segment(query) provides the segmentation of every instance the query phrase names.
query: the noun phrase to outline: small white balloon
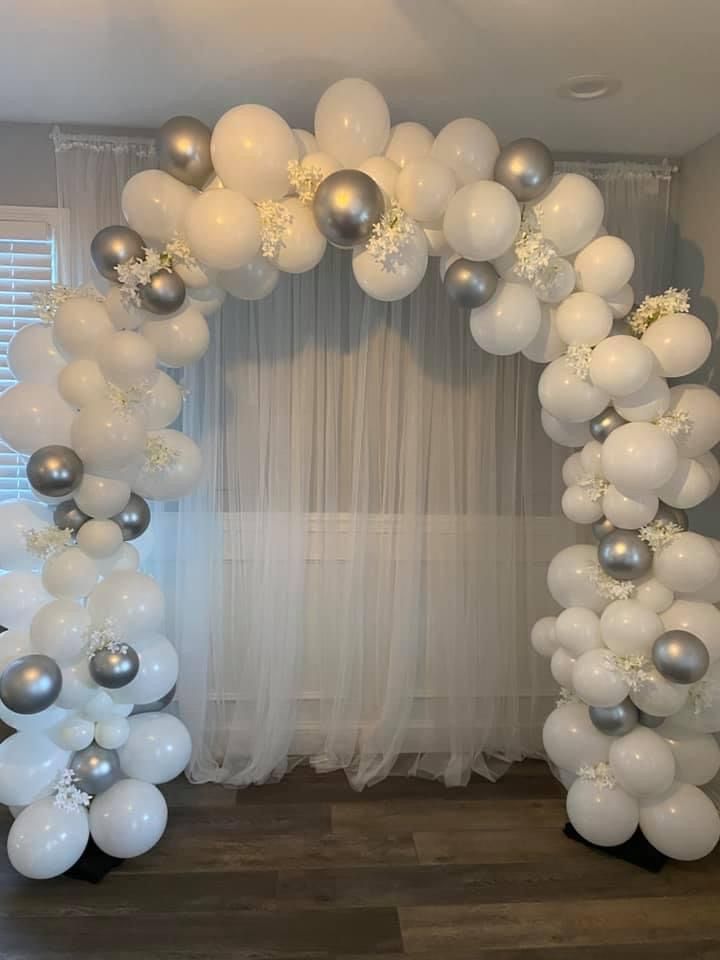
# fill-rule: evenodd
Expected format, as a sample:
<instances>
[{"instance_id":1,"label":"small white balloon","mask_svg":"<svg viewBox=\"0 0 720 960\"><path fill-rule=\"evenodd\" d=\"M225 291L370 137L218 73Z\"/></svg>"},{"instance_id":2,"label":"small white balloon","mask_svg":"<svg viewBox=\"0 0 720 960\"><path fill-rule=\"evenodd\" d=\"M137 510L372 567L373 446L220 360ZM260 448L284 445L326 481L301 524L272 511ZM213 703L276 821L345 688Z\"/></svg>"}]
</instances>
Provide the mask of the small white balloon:
<instances>
[{"instance_id":1,"label":"small white balloon","mask_svg":"<svg viewBox=\"0 0 720 960\"><path fill-rule=\"evenodd\" d=\"M71 600L57 599L43 606L35 615L30 625L30 637L33 649L54 659L60 664L65 664L75 660L83 651L87 643L87 631L90 625L90 616L84 608Z\"/></svg>"},{"instance_id":2,"label":"small white balloon","mask_svg":"<svg viewBox=\"0 0 720 960\"><path fill-rule=\"evenodd\" d=\"M691 593L712 581L720 572L720 557L708 538L693 532L686 531L678 535L655 554L654 563L654 574L659 581L675 592Z\"/></svg>"},{"instance_id":3,"label":"small white balloon","mask_svg":"<svg viewBox=\"0 0 720 960\"><path fill-rule=\"evenodd\" d=\"M666 381L662 377L652 374L644 386L638 390L615 400L614 405L617 412L626 420L633 422L652 421L663 415L668 409L670 405L670 391Z\"/></svg>"},{"instance_id":4,"label":"small white balloon","mask_svg":"<svg viewBox=\"0 0 720 960\"><path fill-rule=\"evenodd\" d=\"M589 705L599 707L609 707L617 705L627 698L629 691L628 684L620 673L612 668L606 651L600 648L589 650L578 658L572 673L572 688L583 701Z\"/></svg>"},{"instance_id":5,"label":"small white balloon","mask_svg":"<svg viewBox=\"0 0 720 960\"><path fill-rule=\"evenodd\" d=\"M113 716L114 702L108 691L102 690L97 690L85 704L82 709L83 715L88 719L94 722L100 722Z\"/></svg>"},{"instance_id":6,"label":"small white balloon","mask_svg":"<svg viewBox=\"0 0 720 960\"><path fill-rule=\"evenodd\" d=\"M148 462L138 476L133 485L135 492L148 499L155 500L166 500L179 499L192 491L198 482L202 471L202 455L199 448L192 439L179 431L166 429L149 433L150 442L162 443L172 454L166 463L152 464Z\"/></svg>"},{"instance_id":7,"label":"small white balloon","mask_svg":"<svg viewBox=\"0 0 720 960\"><path fill-rule=\"evenodd\" d=\"M32 879L48 879L63 874L77 861L84 851L89 837L89 823L87 811L82 806L74 810L66 810L56 805L53 798L47 797L30 804L20 813L10 828L7 843L8 857L13 867L22 875Z\"/></svg>"},{"instance_id":8,"label":"small white balloon","mask_svg":"<svg viewBox=\"0 0 720 960\"><path fill-rule=\"evenodd\" d=\"M389 265L384 261L378 262L366 247L360 247L353 250L352 263L353 273L358 284L364 292L374 299L387 302L403 299L415 290L420 284L426 272L428 258L427 243L423 231L417 224L413 224L411 237L404 243L400 252L393 258Z\"/></svg>"},{"instance_id":9,"label":"small white balloon","mask_svg":"<svg viewBox=\"0 0 720 960\"><path fill-rule=\"evenodd\" d=\"M715 737L708 734L694 734L675 730L671 720L665 722L658 731L667 741L674 755L676 767L676 779L682 782L701 786L713 780L720 770L720 748Z\"/></svg>"},{"instance_id":10,"label":"small white balloon","mask_svg":"<svg viewBox=\"0 0 720 960\"><path fill-rule=\"evenodd\" d=\"M52 328L54 343L67 362L82 357L94 357L101 340L115 331L104 303L85 297L69 298L61 303L55 315Z\"/></svg>"},{"instance_id":11,"label":"small white balloon","mask_svg":"<svg viewBox=\"0 0 720 960\"><path fill-rule=\"evenodd\" d=\"M541 409L541 421L544 432L556 443L569 447L581 447L591 439L588 420L576 423L560 419L550 414L546 409Z\"/></svg>"},{"instance_id":12,"label":"small white balloon","mask_svg":"<svg viewBox=\"0 0 720 960\"><path fill-rule=\"evenodd\" d=\"M633 252L629 245L619 237L603 236L595 239L577 254L574 265L578 289L598 294L603 297L609 297L617 293L629 282L635 267L635 260Z\"/></svg>"},{"instance_id":13,"label":"small white balloon","mask_svg":"<svg viewBox=\"0 0 720 960\"><path fill-rule=\"evenodd\" d=\"M643 422L625 424L612 431L603 444L602 457L602 466L605 477L623 493L632 495L638 491L658 491L671 477L677 467L677 448L672 438L657 425Z\"/></svg>"},{"instance_id":14,"label":"small white balloon","mask_svg":"<svg viewBox=\"0 0 720 960\"><path fill-rule=\"evenodd\" d=\"M129 718L129 735L127 741L119 750L119 760L124 773L130 777L156 784L168 782L178 776L190 760L192 745L189 733L183 723L170 713L146 713Z\"/></svg>"},{"instance_id":15,"label":"small white balloon","mask_svg":"<svg viewBox=\"0 0 720 960\"><path fill-rule=\"evenodd\" d=\"M157 370L154 382L143 397L141 404L148 430L157 430L167 427L176 420L182 410L183 398L182 390L174 380L163 371Z\"/></svg>"},{"instance_id":16,"label":"small white balloon","mask_svg":"<svg viewBox=\"0 0 720 960\"><path fill-rule=\"evenodd\" d=\"M566 486L578 483L586 474L582 461L581 452L576 452L569 455L563 463L562 472L562 479Z\"/></svg>"},{"instance_id":17,"label":"small white balloon","mask_svg":"<svg viewBox=\"0 0 720 960\"><path fill-rule=\"evenodd\" d=\"M611 483L606 489L602 499L602 512L613 525L622 529L635 530L651 522L655 516L659 505L658 497L652 493L635 493L630 497L621 492Z\"/></svg>"},{"instance_id":18,"label":"small white balloon","mask_svg":"<svg viewBox=\"0 0 720 960\"><path fill-rule=\"evenodd\" d=\"M9 629L0 634L0 672L9 662L32 652L30 642L29 631L26 629Z\"/></svg>"},{"instance_id":19,"label":"small white balloon","mask_svg":"<svg viewBox=\"0 0 720 960\"><path fill-rule=\"evenodd\" d=\"M385 156L392 161L402 170L409 162L425 158L430 154L435 138L429 129L420 123L412 122L403 122L392 127L387 145L385 149Z\"/></svg>"},{"instance_id":20,"label":"small white balloon","mask_svg":"<svg viewBox=\"0 0 720 960\"><path fill-rule=\"evenodd\" d=\"M708 472L698 460L680 457L673 475L658 491L659 497L667 504L673 507L688 509L698 505L708 498L713 493L713 483Z\"/></svg>"},{"instance_id":21,"label":"small white balloon","mask_svg":"<svg viewBox=\"0 0 720 960\"><path fill-rule=\"evenodd\" d=\"M457 188L457 181L455 175L450 167L436 159L427 157L422 159L409 162L398 175L395 187L398 202L410 217L424 223L436 222L443 217L449 203Z\"/></svg>"},{"instance_id":22,"label":"small white balloon","mask_svg":"<svg viewBox=\"0 0 720 960\"><path fill-rule=\"evenodd\" d=\"M620 656L644 656L650 658L654 642L665 630L662 620L655 612L635 599L619 599L610 603L603 612L600 618L600 632L603 643L614 653Z\"/></svg>"},{"instance_id":23,"label":"small white balloon","mask_svg":"<svg viewBox=\"0 0 720 960\"><path fill-rule=\"evenodd\" d=\"M452 121L442 128L433 143L430 152L431 157L447 165L453 170L460 185L466 185L481 180L493 180L495 163L500 151L499 145L494 133L486 124L476 118L460 118Z\"/></svg>"},{"instance_id":24,"label":"small white balloon","mask_svg":"<svg viewBox=\"0 0 720 960\"><path fill-rule=\"evenodd\" d=\"M260 246L261 232L260 220L257 209L245 195L230 189L223 189L198 194L188 208L183 225L184 234L195 256L212 268L219 270L231 270L246 264L257 255Z\"/></svg>"},{"instance_id":25,"label":"small white balloon","mask_svg":"<svg viewBox=\"0 0 720 960\"><path fill-rule=\"evenodd\" d=\"M591 722L587 706L581 703L568 703L555 708L545 721L543 732L543 744L550 761L563 769L574 772L584 765L592 765L608 761L610 746L613 740L599 731Z\"/></svg>"},{"instance_id":26,"label":"small white balloon","mask_svg":"<svg viewBox=\"0 0 720 960\"><path fill-rule=\"evenodd\" d=\"M677 437L677 445L682 456L694 458L706 453L720 441L720 397L713 389L697 384L682 384L673 387L669 392L669 413L682 412L687 414L689 430Z\"/></svg>"},{"instance_id":27,"label":"small white balloon","mask_svg":"<svg viewBox=\"0 0 720 960\"><path fill-rule=\"evenodd\" d=\"M706 325L698 318L690 314L670 314L662 317L652 323L642 336L641 342L652 351L657 360L662 375L666 377L680 377L694 372L707 360L712 348L712 338Z\"/></svg>"},{"instance_id":28,"label":"small white balloon","mask_svg":"<svg viewBox=\"0 0 720 960\"><path fill-rule=\"evenodd\" d=\"M571 657L578 658L590 650L602 647L602 642L600 632L600 620L596 613L583 607L576 606L565 609L558 615L555 625L555 637L562 647Z\"/></svg>"},{"instance_id":29,"label":"small white balloon","mask_svg":"<svg viewBox=\"0 0 720 960\"><path fill-rule=\"evenodd\" d=\"M626 792L635 797L642 798L656 797L666 792L672 785L675 775L675 763L672 750L665 740L654 731L642 726L638 726L628 734L615 740L610 748L610 764L612 772L620 785Z\"/></svg>"},{"instance_id":30,"label":"small white balloon","mask_svg":"<svg viewBox=\"0 0 720 960\"><path fill-rule=\"evenodd\" d=\"M136 649L139 655L140 665L137 676L127 685L113 692L115 703L147 704L159 700L168 693L177 682L179 670L179 662L177 652L166 636L156 633L151 633L144 636L140 642L136 642Z\"/></svg>"},{"instance_id":31,"label":"small white balloon","mask_svg":"<svg viewBox=\"0 0 720 960\"><path fill-rule=\"evenodd\" d=\"M572 685L573 669L577 660L571 656L562 648L559 648L551 655L550 668L553 678L560 687L572 689Z\"/></svg>"},{"instance_id":32,"label":"small white balloon","mask_svg":"<svg viewBox=\"0 0 720 960\"><path fill-rule=\"evenodd\" d=\"M534 650L540 655L546 657L551 657L558 648L558 641L555 632L556 617L547 616L538 620L533 626L531 632L531 644Z\"/></svg>"},{"instance_id":33,"label":"small white balloon","mask_svg":"<svg viewBox=\"0 0 720 960\"><path fill-rule=\"evenodd\" d=\"M442 221L439 224L423 225L423 232L427 240L429 257L445 257L453 253L442 228Z\"/></svg>"},{"instance_id":34,"label":"small white balloon","mask_svg":"<svg viewBox=\"0 0 720 960\"><path fill-rule=\"evenodd\" d=\"M649 380L654 368L654 358L652 352L634 337L620 335L610 337L597 344L591 355L589 370L589 376L594 383L613 397L622 397L635 393L643 387Z\"/></svg>"},{"instance_id":35,"label":"small white balloon","mask_svg":"<svg viewBox=\"0 0 720 960\"><path fill-rule=\"evenodd\" d=\"M106 397L109 386L96 360L89 357L82 357L68 363L59 374L58 381L58 390L63 399L71 406L78 409Z\"/></svg>"},{"instance_id":36,"label":"small white balloon","mask_svg":"<svg viewBox=\"0 0 720 960\"><path fill-rule=\"evenodd\" d=\"M538 331L528 345L521 351L526 358L532 361L540 363L548 363L560 357L566 350L566 345L558 333L555 321L555 309L541 302L541 317ZM536 290L536 295L541 299Z\"/></svg>"},{"instance_id":37,"label":"small white balloon","mask_svg":"<svg viewBox=\"0 0 720 960\"><path fill-rule=\"evenodd\" d=\"M155 348L148 340L136 332L126 330L115 332L105 337L99 342L96 354L98 364L105 379L123 389L129 388L152 382L155 374L157 355Z\"/></svg>"},{"instance_id":38,"label":"small white balloon","mask_svg":"<svg viewBox=\"0 0 720 960\"><path fill-rule=\"evenodd\" d=\"M293 128L293 132L298 148L299 159L301 159L306 155L314 152L318 150L318 144L316 139L313 134L306 130L299 128Z\"/></svg>"},{"instance_id":39,"label":"small white balloon","mask_svg":"<svg viewBox=\"0 0 720 960\"><path fill-rule=\"evenodd\" d=\"M608 336L612 327L612 316L609 306L602 298L592 293L578 292L572 294L556 308L556 328L561 339L568 345L595 345Z\"/></svg>"},{"instance_id":40,"label":"small white balloon","mask_svg":"<svg viewBox=\"0 0 720 960\"><path fill-rule=\"evenodd\" d=\"M548 265L548 271L532 282L533 290L541 301L553 304L557 304L566 299L575 289L575 270L569 261L559 257L553 257Z\"/></svg>"},{"instance_id":41,"label":"small white balloon","mask_svg":"<svg viewBox=\"0 0 720 960\"><path fill-rule=\"evenodd\" d=\"M69 445L72 411L53 385L42 383L30 383L24 382L10 387L0 394L0 439L18 453L29 454L42 447L53 444Z\"/></svg>"},{"instance_id":42,"label":"small white balloon","mask_svg":"<svg viewBox=\"0 0 720 960\"><path fill-rule=\"evenodd\" d=\"M121 199L122 212L129 225L140 234L148 245L156 244L162 247L177 234L181 234L184 217L187 209L197 192L162 170L150 169L141 171L130 178L123 189Z\"/></svg>"},{"instance_id":43,"label":"small white balloon","mask_svg":"<svg viewBox=\"0 0 720 960\"><path fill-rule=\"evenodd\" d=\"M191 303L175 316L162 320L149 321L143 325L141 333L156 347L158 359L162 364L172 368L180 367L196 362L207 352L210 339L209 329L205 317L197 307Z\"/></svg>"},{"instance_id":44,"label":"small white balloon","mask_svg":"<svg viewBox=\"0 0 720 960\"><path fill-rule=\"evenodd\" d=\"M226 291L220 287L216 286L210 286L205 288L188 291L188 295L186 301L187 307L194 307L203 317L208 318L215 314L222 306L226 298Z\"/></svg>"},{"instance_id":45,"label":"small white balloon","mask_svg":"<svg viewBox=\"0 0 720 960\"><path fill-rule=\"evenodd\" d=\"M85 522L81 527L76 536L77 545L82 551L95 560L108 558L114 555L123 543L122 530L115 521L108 519L92 519Z\"/></svg>"},{"instance_id":46,"label":"small white balloon","mask_svg":"<svg viewBox=\"0 0 720 960\"><path fill-rule=\"evenodd\" d=\"M282 205L289 215L290 221L285 229L276 255L272 258L273 262L281 271L294 274L306 272L315 268L322 258L326 250L327 240L320 232L316 224L311 208L296 198L292 197L282 201Z\"/></svg>"},{"instance_id":47,"label":"small white balloon","mask_svg":"<svg viewBox=\"0 0 720 960\"><path fill-rule=\"evenodd\" d=\"M557 419L572 422L586 421L598 415L608 406L609 395L590 382L577 375L564 356L555 360L546 367L541 376L538 385L538 393L542 408Z\"/></svg>"},{"instance_id":48,"label":"small white balloon","mask_svg":"<svg viewBox=\"0 0 720 960\"><path fill-rule=\"evenodd\" d=\"M142 573L130 571L117 571L112 573L96 586L89 597L88 608L93 624L100 625L106 620L114 620L119 631L129 638L139 634L156 632L161 626L164 615L164 599L162 591L154 579Z\"/></svg>"},{"instance_id":49,"label":"small white balloon","mask_svg":"<svg viewBox=\"0 0 720 960\"><path fill-rule=\"evenodd\" d=\"M73 600L87 597L93 589L98 579L98 571L94 560L77 546L72 546L50 556L45 562L42 572L42 583L46 591L54 597L62 599Z\"/></svg>"},{"instance_id":50,"label":"small white balloon","mask_svg":"<svg viewBox=\"0 0 720 960\"><path fill-rule=\"evenodd\" d=\"M153 784L133 779L124 779L118 781L94 799L90 809L90 830L92 838L100 849L111 856L122 858L129 858L141 855L153 847L163 835L167 822L167 805L163 796Z\"/></svg>"},{"instance_id":51,"label":"small white balloon","mask_svg":"<svg viewBox=\"0 0 720 960\"><path fill-rule=\"evenodd\" d=\"M24 571L13 571L0 576L0 623L9 629L22 630L28 629L34 617L41 607L52 600L40 576L35 573Z\"/></svg>"},{"instance_id":52,"label":"small white balloon","mask_svg":"<svg viewBox=\"0 0 720 960\"><path fill-rule=\"evenodd\" d=\"M720 817L712 801L696 786L677 782L670 791L663 796L642 804L640 812L640 826L647 840L662 853L677 860L696 860L708 855L716 846L720 837Z\"/></svg>"},{"instance_id":53,"label":"small white balloon","mask_svg":"<svg viewBox=\"0 0 720 960\"><path fill-rule=\"evenodd\" d=\"M276 266L263 256L258 255L242 267L232 271L220 271L218 281L231 295L240 300L258 300L263 299L271 294L277 285L279 278L279 272Z\"/></svg>"},{"instance_id":54,"label":"small white balloon","mask_svg":"<svg viewBox=\"0 0 720 960\"><path fill-rule=\"evenodd\" d=\"M520 227L520 209L511 192L502 185L490 180L479 180L459 189L449 201L443 222L443 230L452 248L464 257L472 260L483 261L491 260L506 252L513 242Z\"/></svg>"},{"instance_id":55,"label":"small white balloon","mask_svg":"<svg viewBox=\"0 0 720 960\"><path fill-rule=\"evenodd\" d=\"M552 559L548 568L547 579L548 590L557 603L564 607L581 606L600 614L609 602L598 591L592 580L592 573L597 565L597 547L585 544L576 544L563 549Z\"/></svg>"},{"instance_id":56,"label":"small white balloon","mask_svg":"<svg viewBox=\"0 0 720 960\"><path fill-rule=\"evenodd\" d=\"M95 726L93 722L73 711L66 714L61 721L47 731L47 736L62 749L75 752L86 748L92 743L95 735Z\"/></svg>"},{"instance_id":57,"label":"small white balloon","mask_svg":"<svg viewBox=\"0 0 720 960\"><path fill-rule=\"evenodd\" d=\"M80 510L89 516L99 519L107 519L121 511L130 498L131 489L127 482L110 478L84 473L80 484L73 493L73 499Z\"/></svg>"},{"instance_id":58,"label":"small white balloon","mask_svg":"<svg viewBox=\"0 0 720 960\"><path fill-rule=\"evenodd\" d=\"M626 317L632 309L635 301L634 292L630 285L626 284L617 292L606 298L611 309L614 320L620 320Z\"/></svg>"},{"instance_id":59,"label":"small white balloon","mask_svg":"<svg viewBox=\"0 0 720 960\"><path fill-rule=\"evenodd\" d=\"M538 332L541 320L541 310L539 302L530 288L522 284L499 281L496 292L486 304L470 311L470 331L476 343L488 352L497 355L506 355L518 352L529 345Z\"/></svg>"},{"instance_id":60,"label":"small white balloon","mask_svg":"<svg viewBox=\"0 0 720 960\"><path fill-rule=\"evenodd\" d=\"M603 514L602 504L594 498L592 491L588 488L574 483L564 491L561 502L561 508L564 515L573 522L581 524L590 524L600 519Z\"/></svg>"},{"instance_id":61,"label":"small white balloon","mask_svg":"<svg viewBox=\"0 0 720 960\"><path fill-rule=\"evenodd\" d=\"M183 281L188 291L195 290L205 290L214 285L217 279L217 271L203 264L196 260L192 261L187 261L178 259L174 259L172 269Z\"/></svg>"},{"instance_id":62,"label":"small white balloon","mask_svg":"<svg viewBox=\"0 0 720 960\"><path fill-rule=\"evenodd\" d=\"M396 192L396 186L400 169L393 161L384 156L373 156L364 161L358 168L364 173L371 177L381 189L387 203L395 198Z\"/></svg>"},{"instance_id":63,"label":"small white balloon","mask_svg":"<svg viewBox=\"0 0 720 960\"><path fill-rule=\"evenodd\" d=\"M650 668L644 680L631 695L631 699L639 709L652 716L661 717L671 716L679 711L689 698L689 687L685 685L674 684L662 677L655 668Z\"/></svg>"},{"instance_id":64,"label":"small white balloon","mask_svg":"<svg viewBox=\"0 0 720 960\"><path fill-rule=\"evenodd\" d=\"M566 173L555 176L549 189L531 206L542 211L539 217L543 236L552 243L561 256L574 253L589 243L595 236L602 223L604 212L604 201L598 188L587 178L578 174Z\"/></svg>"},{"instance_id":65,"label":"small white balloon","mask_svg":"<svg viewBox=\"0 0 720 960\"><path fill-rule=\"evenodd\" d=\"M130 725L127 719L119 716L111 716L98 722L95 726L95 741L102 747L106 749L119 749L125 745L130 734Z\"/></svg>"},{"instance_id":66,"label":"small white balloon","mask_svg":"<svg viewBox=\"0 0 720 960\"><path fill-rule=\"evenodd\" d=\"M55 384L59 373L65 365L65 360L60 354L54 342L52 326L44 323L32 323L21 327L13 336L8 346L8 364L15 379L20 381Z\"/></svg>"},{"instance_id":67,"label":"small white balloon","mask_svg":"<svg viewBox=\"0 0 720 960\"><path fill-rule=\"evenodd\" d=\"M674 599L674 593L653 576L649 575L639 580L635 581L636 585L634 599L639 603L655 613L661 613L670 607Z\"/></svg>"},{"instance_id":68,"label":"small white balloon","mask_svg":"<svg viewBox=\"0 0 720 960\"><path fill-rule=\"evenodd\" d=\"M617 786L610 790L591 781L578 778L571 786L566 799L566 807L569 819L575 829L588 841L599 846L615 846L629 840L637 828L639 820L639 807L636 799Z\"/></svg>"},{"instance_id":69,"label":"small white balloon","mask_svg":"<svg viewBox=\"0 0 720 960\"><path fill-rule=\"evenodd\" d=\"M585 474L594 477L603 477L601 461L602 455L602 444L595 440L592 440L584 445L580 453L580 460L584 470Z\"/></svg>"},{"instance_id":70,"label":"small white balloon","mask_svg":"<svg viewBox=\"0 0 720 960\"><path fill-rule=\"evenodd\" d=\"M98 691L98 687L90 677L87 657L84 653L75 661L62 667L62 688L56 703L65 709L76 711L82 709Z\"/></svg>"}]
</instances>

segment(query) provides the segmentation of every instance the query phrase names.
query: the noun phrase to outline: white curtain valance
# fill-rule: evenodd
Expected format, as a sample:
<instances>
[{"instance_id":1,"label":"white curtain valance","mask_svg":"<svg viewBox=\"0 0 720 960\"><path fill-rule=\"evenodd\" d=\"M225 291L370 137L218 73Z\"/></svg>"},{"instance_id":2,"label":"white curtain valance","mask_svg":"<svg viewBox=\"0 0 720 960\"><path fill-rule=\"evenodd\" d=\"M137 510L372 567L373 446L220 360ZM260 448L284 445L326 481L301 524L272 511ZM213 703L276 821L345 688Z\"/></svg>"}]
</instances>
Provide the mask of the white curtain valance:
<instances>
[{"instance_id":1,"label":"white curtain valance","mask_svg":"<svg viewBox=\"0 0 720 960\"><path fill-rule=\"evenodd\" d=\"M109 135L98 133L76 133L64 131L57 125L53 129L50 136L57 153L73 150L86 150L96 152L108 152L116 154L133 154L138 158L154 158L156 154L155 141L153 137L134 137Z\"/></svg>"}]
</instances>

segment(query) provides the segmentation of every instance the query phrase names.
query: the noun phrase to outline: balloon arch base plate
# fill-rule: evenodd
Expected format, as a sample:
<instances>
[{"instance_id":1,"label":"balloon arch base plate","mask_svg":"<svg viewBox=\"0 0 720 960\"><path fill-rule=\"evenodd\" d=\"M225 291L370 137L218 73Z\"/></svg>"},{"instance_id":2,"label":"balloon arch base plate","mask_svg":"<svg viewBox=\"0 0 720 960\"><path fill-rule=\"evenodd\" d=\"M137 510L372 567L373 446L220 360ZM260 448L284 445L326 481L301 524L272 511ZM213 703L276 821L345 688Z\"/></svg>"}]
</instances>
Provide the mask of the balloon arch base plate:
<instances>
[{"instance_id":1,"label":"balloon arch base plate","mask_svg":"<svg viewBox=\"0 0 720 960\"><path fill-rule=\"evenodd\" d=\"M631 838L623 843L611 847L595 844L585 838L574 828L570 822L566 822L562 832L569 839L596 851L600 854L624 861L632 865L656 874L660 872L670 859L650 844L639 828L635 832Z\"/></svg>"}]
</instances>

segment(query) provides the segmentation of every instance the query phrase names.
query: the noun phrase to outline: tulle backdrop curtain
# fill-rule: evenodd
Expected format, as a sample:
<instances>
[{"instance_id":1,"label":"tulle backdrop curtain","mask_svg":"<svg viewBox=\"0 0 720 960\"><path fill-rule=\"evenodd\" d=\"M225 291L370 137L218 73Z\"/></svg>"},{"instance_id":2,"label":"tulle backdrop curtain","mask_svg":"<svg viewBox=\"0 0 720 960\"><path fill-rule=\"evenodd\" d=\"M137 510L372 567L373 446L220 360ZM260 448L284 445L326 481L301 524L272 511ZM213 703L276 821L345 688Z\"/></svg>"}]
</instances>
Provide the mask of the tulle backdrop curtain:
<instances>
[{"instance_id":1,"label":"tulle backdrop curtain","mask_svg":"<svg viewBox=\"0 0 720 960\"><path fill-rule=\"evenodd\" d=\"M492 776L503 763L539 751L541 725L557 689L543 662L527 654L528 625L549 609L543 578L549 557L575 538L574 528L559 516L561 452L542 433L535 393L539 368L520 357L496 358L474 348L464 315L449 306L434 269L410 299L387 306L365 298L353 282L348 255L330 250L315 273L284 279L272 297L256 305L229 300L211 323L212 341L204 361L187 371L183 429L200 442L207 468L195 495L156 514L154 543L146 545L149 565L168 591L170 634L181 652L178 709L194 735L190 778L244 785L278 777L299 757L309 757L319 770L343 768L356 788L373 783L399 767L462 784L473 770ZM119 219L118 192L132 171L154 163L149 143L57 136L59 198L71 210L73 259L62 274L74 284L91 278L85 252L96 229ZM595 173L608 203L610 229L632 242L638 256L637 291L663 288L652 272L667 244L667 179L651 167L624 180L618 167L601 165Z\"/></svg>"}]
</instances>

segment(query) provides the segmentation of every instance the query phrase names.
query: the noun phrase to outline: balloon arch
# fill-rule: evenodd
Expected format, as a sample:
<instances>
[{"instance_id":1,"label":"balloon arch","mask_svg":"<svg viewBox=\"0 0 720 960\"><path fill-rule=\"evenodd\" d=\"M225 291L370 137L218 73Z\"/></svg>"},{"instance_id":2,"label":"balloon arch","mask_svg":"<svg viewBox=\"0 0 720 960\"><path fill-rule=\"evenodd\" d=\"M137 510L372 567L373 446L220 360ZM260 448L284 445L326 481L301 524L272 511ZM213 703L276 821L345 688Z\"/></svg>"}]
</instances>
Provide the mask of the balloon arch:
<instances>
[{"instance_id":1,"label":"balloon arch","mask_svg":"<svg viewBox=\"0 0 720 960\"><path fill-rule=\"evenodd\" d=\"M27 476L37 499L0 504L0 622L10 629L0 637L0 718L18 730L0 745L0 798L17 815L8 835L9 859L20 873L40 879L63 873L82 855L89 837L114 857L138 857L162 837L168 809L157 785L176 777L188 763L192 743L183 722L163 710L172 698L179 660L163 629L164 598L156 582L140 570L134 541L150 524L150 501L178 498L191 491L203 467L196 443L170 426L182 410L182 390L164 368L180 368L201 358L209 343L207 319L227 294L250 301L270 295L281 272L300 273L315 268L329 243L352 250L353 275L367 295L386 302L401 299L417 289L432 257L438 259L448 297L469 311L470 333L482 349L547 364L538 382L543 426L554 442L580 449L565 460L562 508L570 520L590 526L598 543L567 546L550 563L547 586L562 612L534 624L531 645L550 662L561 696L544 729L544 748L568 785L567 810L575 829L593 843L615 846L640 829L661 852L681 860L703 857L720 836L720 817L701 787L719 772L720 750L712 734L720 724L720 544L688 530L685 512L713 493L720 475L711 447L720 440L720 398L705 386L666 383L695 371L710 355L711 339L703 323L688 313L687 292L670 290L633 308L631 248L603 230L604 199L591 181L574 173L555 175L551 152L539 140L521 139L501 148L489 127L475 118L454 119L435 136L419 122L392 126L381 92L364 80L345 79L328 88L317 104L314 133L292 129L271 108L247 104L228 110L212 131L191 117L174 117L159 132L160 169L137 173L123 189L122 206L127 226L108 225L93 238L91 254L106 290L54 288L38 305L46 323L23 327L9 345L9 363L18 382L0 397L0 437L18 453L28 455Z\"/></svg>"}]
</instances>

